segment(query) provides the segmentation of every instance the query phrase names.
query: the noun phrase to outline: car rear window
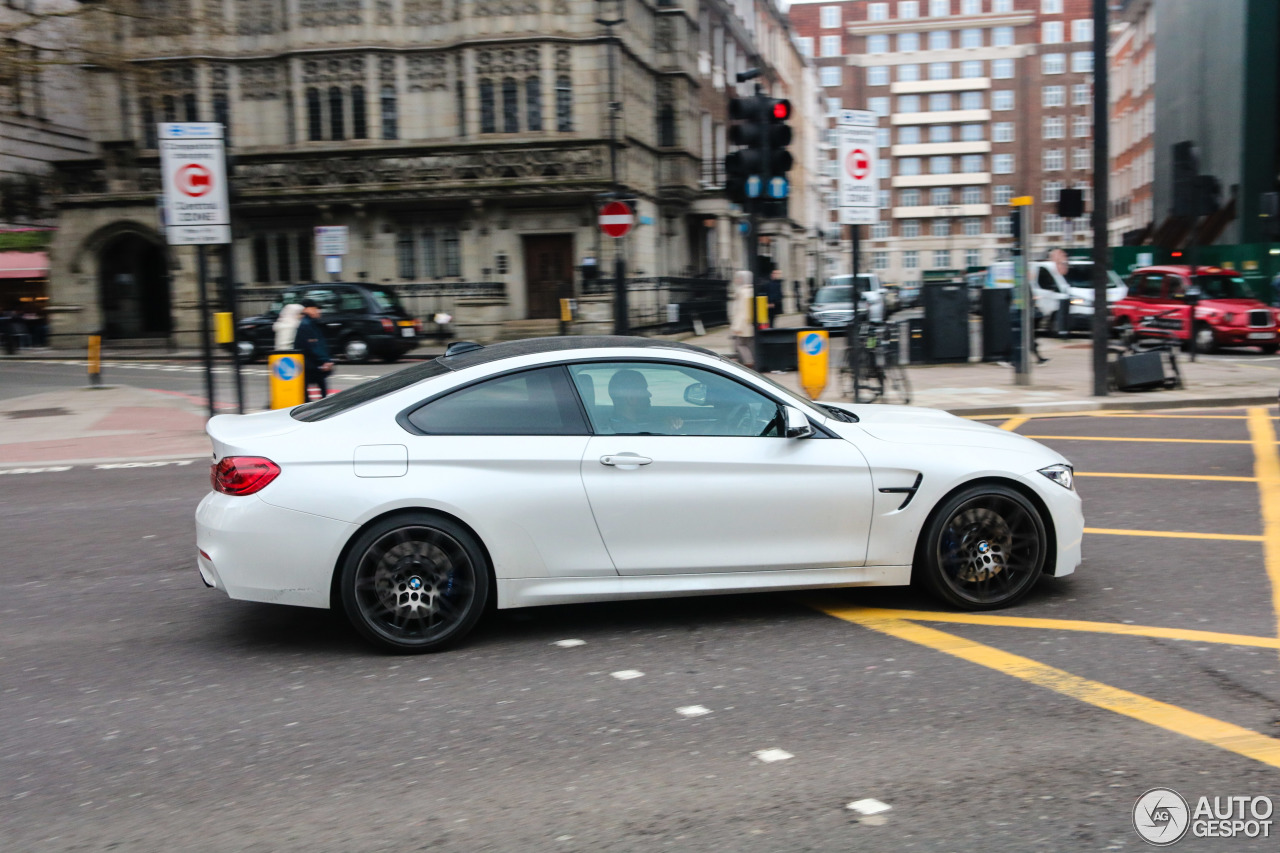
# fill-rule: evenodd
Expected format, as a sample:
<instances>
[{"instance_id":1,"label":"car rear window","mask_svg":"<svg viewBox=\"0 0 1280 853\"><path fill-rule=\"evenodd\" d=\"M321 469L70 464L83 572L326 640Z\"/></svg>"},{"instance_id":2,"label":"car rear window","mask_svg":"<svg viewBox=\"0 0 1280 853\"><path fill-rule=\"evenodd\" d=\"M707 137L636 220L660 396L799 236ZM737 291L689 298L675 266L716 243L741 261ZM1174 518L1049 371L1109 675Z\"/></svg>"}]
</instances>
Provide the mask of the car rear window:
<instances>
[{"instance_id":1,"label":"car rear window","mask_svg":"<svg viewBox=\"0 0 1280 853\"><path fill-rule=\"evenodd\" d=\"M290 413L293 418L306 422L321 421L425 380L449 373L452 371L438 359L410 365L410 366L321 399L295 407Z\"/></svg>"},{"instance_id":2,"label":"car rear window","mask_svg":"<svg viewBox=\"0 0 1280 853\"><path fill-rule=\"evenodd\" d=\"M398 297L393 291L380 287L369 287L367 291L373 300L378 310L384 312L402 310Z\"/></svg>"},{"instance_id":3,"label":"car rear window","mask_svg":"<svg viewBox=\"0 0 1280 853\"><path fill-rule=\"evenodd\" d=\"M847 285L829 285L823 287L818 290L815 296L814 302L818 304L839 303L853 302L852 287Z\"/></svg>"}]
</instances>

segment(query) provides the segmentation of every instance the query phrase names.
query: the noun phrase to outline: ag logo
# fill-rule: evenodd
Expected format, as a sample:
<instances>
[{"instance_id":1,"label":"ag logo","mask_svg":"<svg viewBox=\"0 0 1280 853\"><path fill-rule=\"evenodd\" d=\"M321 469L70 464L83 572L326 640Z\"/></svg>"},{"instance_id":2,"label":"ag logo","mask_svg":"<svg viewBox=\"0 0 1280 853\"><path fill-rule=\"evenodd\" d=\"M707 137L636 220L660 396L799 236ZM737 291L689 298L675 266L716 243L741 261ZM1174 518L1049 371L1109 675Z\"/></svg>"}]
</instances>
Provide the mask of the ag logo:
<instances>
[{"instance_id":1,"label":"ag logo","mask_svg":"<svg viewBox=\"0 0 1280 853\"><path fill-rule=\"evenodd\" d=\"M1155 846L1169 846L1180 840L1186 833L1190 824L1190 813L1186 800L1177 792L1167 788L1154 788L1144 793L1135 803L1132 816L1134 827L1143 840Z\"/></svg>"}]
</instances>

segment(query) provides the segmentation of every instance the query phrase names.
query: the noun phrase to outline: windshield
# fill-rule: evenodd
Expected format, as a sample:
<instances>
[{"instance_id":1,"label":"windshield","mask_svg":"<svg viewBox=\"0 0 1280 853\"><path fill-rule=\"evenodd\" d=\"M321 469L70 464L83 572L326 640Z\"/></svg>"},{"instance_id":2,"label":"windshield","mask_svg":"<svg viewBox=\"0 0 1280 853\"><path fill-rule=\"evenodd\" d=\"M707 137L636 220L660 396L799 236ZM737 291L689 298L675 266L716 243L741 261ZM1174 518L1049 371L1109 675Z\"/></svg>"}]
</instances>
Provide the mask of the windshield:
<instances>
[{"instance_id":1,"label":"windshield","mask_svg":"<svg viewBox=\"0 0 1280 853\"><path fill-rule=\"evenodd\" d=\"M452 372L438 359L409 366L400 370L363 383L352 388L293 408L290 413L293 418L306 422L320 421L386 395L400 390L421 381Z\"/></svg>"},{"instance_id":2,"label":"windshield","mask_svg":"<svg viewBox=\"0 0 1280 853\"><path fill-rule=\"evenodd\" d=\"M1068 268L1065 278L1070 287L1084 287L1089 288L1093 286L1093 277L1094 265L1090 263L1071 263ZM1108 270L1107 277L1107 288L1123 285L1122 281L1114 271Z\"/></svg>"},{"instance_id":3,"label":"windshield","mask_svg":"<svg viewBox=\"0 0 1280 853\"><path fill-rule=\"evenodd\" d=\"M1201 289L1201 299L1230 298L1254 298L1254 294L1248 288L1243 278L1223 275L1206 275L1195 277L1195 283Z\"/></svg>"},{"instance_id":4,"label":"windshield","mask_svg":"<svg viewBox=\"0 0 1280 853\"><path fill-rule=\"evenodd\" d=\"M368 291L379 311L387 312L390 311L403 311L397 296L393 291L380 287L368 287Z\"/></svg>"},{"instance_id":5,"label":"windshield","mask_svg":"<svg viewBox=\"0 0 1280 853\"><path fill-rule=\"evenodd\" d=\"M853 301L852 288L850 285L829 285L820 288L815 296L814 302L818 304L837 303L848 303Z\"/></svg>"}]
</instances>

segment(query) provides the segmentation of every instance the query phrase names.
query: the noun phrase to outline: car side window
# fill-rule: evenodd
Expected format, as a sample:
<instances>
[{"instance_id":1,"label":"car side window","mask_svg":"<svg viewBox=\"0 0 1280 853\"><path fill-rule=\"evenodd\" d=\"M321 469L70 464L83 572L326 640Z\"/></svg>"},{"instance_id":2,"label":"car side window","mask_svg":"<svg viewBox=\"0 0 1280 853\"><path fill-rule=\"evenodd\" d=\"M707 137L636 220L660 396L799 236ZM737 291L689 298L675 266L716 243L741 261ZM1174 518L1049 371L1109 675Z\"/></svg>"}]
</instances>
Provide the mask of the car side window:
<instances>
[{"instance_id":1,"label":"car side window","mask_svg":"<svg viewBox=\"0 0 1280 853\"><path fill-rule=\"evenodd\" d=\"M359 314L367 311L364 295L360 291L354 290L344 290L339 293L338 305L341 312Z\"/></svg>"},{"instance_id":2,"label":"car side window","mask_svg":"<svg viewBox=\"0 0 1280 853\"><path fill-rule=\"evenodd\" d=\"M1165 282L1165 294L1168 298L1177 299L1184 299L1186 291L1186 282L1181 276L1175 275L1167 275L1164 280Z\"/></svg>"},{"instance_id":3,"label":"car side window","mask_svg":"<svg viewBox=\"0 0 1280 853\"><path fill-rule=\"evenodd\" d=\"M588 429L562 367L557 367L530 370L498 377L470 385L428 402L408 415L408 422L420 432L430 435L587 435Z\"/></svg>"},{"instance_id":4,"label":"car side window","mask_svg":"<svg viewBox=\"0 0 1280 853\"><path fill-rule=\"evenodd\" d=\"M1139 293L1140 296L1150 298L1160 298L1162 291L1163 276L1160 274L1147 274L1141 278L1141 287Z\"/></svg>"},{"instance_id":5,"label":"car side window","mask_svg":"<svg viewBox=\"0 0 1280 853\"><path fill-rule=\"evenodd\" d=\"M733 436L740 437L780 436L782 419L779 405L772 399L723 375L691 366L650 362L611 362L569 365L569 370L597 435Z\"/></svg>"},{"instance_id":6,"label":"car side window","mask_svg":"<svg viewBox=\"0 0 1280 853\"><path fill-rule=\"evenodd\" d=\"M315 301L318 305L323 313L330 314L336 312L337 302L337 297L333 290L329 288L314 288L306 292L305 298Z\"/></svg>"}]
</instances>

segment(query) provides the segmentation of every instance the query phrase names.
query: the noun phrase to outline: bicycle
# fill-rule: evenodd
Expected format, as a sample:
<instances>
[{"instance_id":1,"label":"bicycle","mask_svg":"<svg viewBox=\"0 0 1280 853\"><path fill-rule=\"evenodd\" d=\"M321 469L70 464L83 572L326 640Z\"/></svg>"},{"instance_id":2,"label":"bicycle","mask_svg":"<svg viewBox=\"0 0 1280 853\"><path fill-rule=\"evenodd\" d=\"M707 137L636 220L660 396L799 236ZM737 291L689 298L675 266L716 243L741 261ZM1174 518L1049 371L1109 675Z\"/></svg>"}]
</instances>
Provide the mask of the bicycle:
<instances>
[{"instance_id":1,"label":"bicycle","mask_svg":"<svg viewBox=\"0 0 1280 853\"><path fill-rule=\"evenodd\" d=\"M878 322L856 318L850 323L843 365L841 367L843 393L857 403L879 402L909 404L911 400L911 388L906 372L900 363L899 352L898 323Z\"/></svg>"},{"instance_id":2,"label":"bicycle","mask_svg":"<svg viewBox=\"0 0 1280 853\"><path fill-rule=\"evenodd\" d=\"M1136 329L1126 323L1116 327L1119 342L1119 346L1109 346L1108 351L1115 357L1109 362L1108 379L1109 391L1121 390L1118 379L1119 363L1121 358L1149 353L1159 353L1163 361L1167 358L1170 375L1164 375L1159 379L1144 383L1144 388L1182 389L1183 382L1175 353L1182 346L1167 318L1179 312L1177 308L1157 314L1140 318ZM1132 386L1127 390L1136 390Z\"/></svg>"}]
</instances>

